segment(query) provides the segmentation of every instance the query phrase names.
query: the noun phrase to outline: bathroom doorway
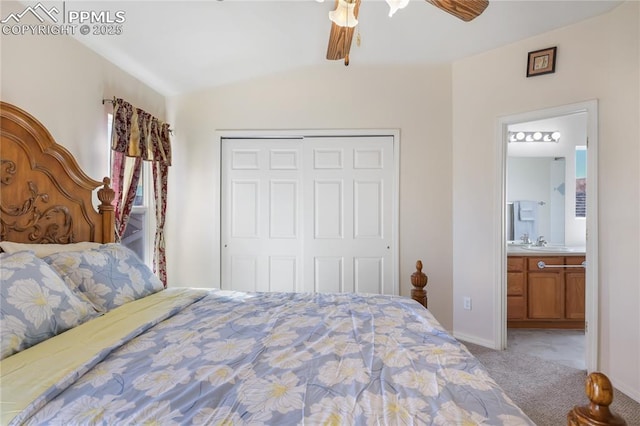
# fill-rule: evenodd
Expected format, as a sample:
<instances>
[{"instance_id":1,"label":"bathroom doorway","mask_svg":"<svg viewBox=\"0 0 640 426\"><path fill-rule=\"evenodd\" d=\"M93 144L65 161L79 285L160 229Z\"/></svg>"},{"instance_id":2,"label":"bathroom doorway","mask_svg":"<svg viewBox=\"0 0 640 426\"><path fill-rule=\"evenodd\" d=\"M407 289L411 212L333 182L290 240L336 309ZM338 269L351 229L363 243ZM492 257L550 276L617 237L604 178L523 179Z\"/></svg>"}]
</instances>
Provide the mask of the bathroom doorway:
<instances>
[{"instance_id":1,"label":"bathroom doorway","mask_svg":"<svg viewBox=\"0 0 640 426\"><path fill-rule=\"evenodd\" d=\"M526 349L528 333L543 346L546 339L551 347L558 347L558 338L574 341L568 347L571 358L582 352L585 369L592 371L597 369L597 143L597 100L580 103L503 117L499 121L499 152L503 166L501 176L503 222L499 291L501 314L500 340L503 348L516 343ZM582 331L572 332L566 330L580 328L584 323L584 338L580 339ZM541 259L553 264L540 267L537 263ZM565 330L557 333L549 331L557 328ZM556 296L544 300L553 291ZM510 336L507 325L514 327ZM560 267L568 262L569 267Z\"/></svg>"}]
</instances>

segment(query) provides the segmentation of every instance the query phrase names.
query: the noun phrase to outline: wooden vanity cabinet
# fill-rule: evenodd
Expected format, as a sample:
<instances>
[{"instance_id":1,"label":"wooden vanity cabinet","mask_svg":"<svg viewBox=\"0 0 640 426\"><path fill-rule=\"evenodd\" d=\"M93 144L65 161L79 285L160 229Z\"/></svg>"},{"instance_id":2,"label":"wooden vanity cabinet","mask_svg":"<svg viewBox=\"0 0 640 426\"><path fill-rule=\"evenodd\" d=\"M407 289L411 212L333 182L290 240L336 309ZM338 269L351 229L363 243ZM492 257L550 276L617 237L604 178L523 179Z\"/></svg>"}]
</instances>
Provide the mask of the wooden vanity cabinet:
<instances>
[{"instance_id":1,"label":"wooden vanity cabinet","mask_svg":"<svg viewBox=\"0 0 640 426\"><path fill-rule=\"evenodd\" d=\"M533 328L562 328L583 329L585 314L585 271L581 264L585 260L585 256L509 256L507 264L507 311L508 327ZM548 265L576 265L576 267L539 268L537 263L541 261Z\"/></svg>"},{"instance_id":2,"label":"wooden vanity cabinet","mask_svg":"<svg viewBox=\"0 0 640 426\"><path fill-rule=\"evenodd\" d=\"M524 319L526 316L525 293L525 262L523 257L507 257L507 320L520 319Z\"/></svg>"}]
</instances>

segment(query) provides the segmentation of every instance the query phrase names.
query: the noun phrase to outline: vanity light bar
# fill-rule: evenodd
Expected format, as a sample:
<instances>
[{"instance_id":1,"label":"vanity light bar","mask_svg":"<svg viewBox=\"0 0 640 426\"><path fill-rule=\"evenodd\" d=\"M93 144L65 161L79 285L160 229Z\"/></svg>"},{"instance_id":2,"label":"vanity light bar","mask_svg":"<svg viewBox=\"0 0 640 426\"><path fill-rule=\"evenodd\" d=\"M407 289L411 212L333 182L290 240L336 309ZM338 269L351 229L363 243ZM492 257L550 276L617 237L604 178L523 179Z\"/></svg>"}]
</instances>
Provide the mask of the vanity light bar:
<instances>
[{"instance_id":1,"label":"vanity light bar","mask_svg":"<svg viewBox=\"0 0 640 426\"><path fill-rule=\"evenodd\" d=\"M560 139L561 134L557 131L521 131L513 132L509 131L508 134L509 142L554 142L558 143Z\"/></svg>"}]
</instances>

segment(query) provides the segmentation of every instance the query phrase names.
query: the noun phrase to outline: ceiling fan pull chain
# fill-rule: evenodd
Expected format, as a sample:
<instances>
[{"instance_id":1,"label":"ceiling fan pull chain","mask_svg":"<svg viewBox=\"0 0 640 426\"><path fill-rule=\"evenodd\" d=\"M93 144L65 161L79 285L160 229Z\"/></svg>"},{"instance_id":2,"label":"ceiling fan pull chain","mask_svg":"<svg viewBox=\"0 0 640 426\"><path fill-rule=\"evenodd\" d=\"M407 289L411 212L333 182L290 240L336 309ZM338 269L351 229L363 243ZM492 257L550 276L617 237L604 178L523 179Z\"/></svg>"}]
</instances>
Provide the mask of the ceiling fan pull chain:
<instances>
[{"instance_id":1,"label":"ceiling fan pull chain","mask_svg":"<svg viewBox=\"0 0 640 426\"><path fill-rule=\"evenodd\" d=\"M360 47L361 41L361 39L359 27L358 25L356 28L357 29L356 40L356 44L359 48ZM345 58L344 65L347 66L349 65L349 55L348 52L345 56Z\"/></svg>"}]
</instances>

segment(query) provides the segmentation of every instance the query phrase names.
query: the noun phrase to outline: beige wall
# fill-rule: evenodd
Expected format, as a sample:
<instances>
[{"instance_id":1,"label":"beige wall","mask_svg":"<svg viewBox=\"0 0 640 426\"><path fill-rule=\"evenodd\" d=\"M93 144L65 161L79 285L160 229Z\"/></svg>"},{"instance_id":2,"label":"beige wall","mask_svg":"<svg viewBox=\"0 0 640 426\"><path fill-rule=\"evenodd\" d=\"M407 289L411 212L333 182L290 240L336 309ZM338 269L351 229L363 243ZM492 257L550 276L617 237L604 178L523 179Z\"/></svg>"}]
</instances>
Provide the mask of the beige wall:
<instances>
[{"instance_id":1,"label":"beige wall","mask_svg":"<svg viewBox=\"0 0 640 426\"><path fill-rule=\"evenodd\" d=\"M639 29L640 3L633 1L622 5L606 15L454 63L453 68L453 227L454 288L453 292L454 328L457 335L467 335L486 342L496 342L494 312L496 306L494 265L499 261L497 253L470 242L492 242L499 233L500 188L496 187L495 171L501 166L496 149L497 117L594 99L599 100L599 227L600 369L609 374L615 386L640 401L640 287L638 283L640 254L640 173L639 84L640 80ZM557 73L527 79L525 75L527 51L558 45ZM463 296L473 296L474 303L472 312L460 309Z\"/></svg>"},{"instance_id":2,"label":"beige wall","mask_svg":"<svg viewBox=\"0 0 640 426\"><path fill-rule=\"evenodd\" d=\"M410 274L415 271L415 260L422 259L429 278L428 292L430 308L445 327L450 329L452 324L451 301L451 102L450 67L360 67L354 59L348 69L339 62L178 97L170 101L171 120L175 122L174 159L170 184L170 211L168 217L168 272L171 285L197 286L218 285L220 272L214 261L219 257L219 144L214 131L224 129L346 129L383 128L400 129L400 272L401 294L410 295Z\"/></svg>"},{"instance_id":3,"label":"beige wall","mask_svg":"<svg viewBox=\"0 0 640 426\"><path fill-rule=\"evenodd\" d=\"M108 145L106 129L106 115L113 110L110 104L102 106L101 99L106 98L121 97L159 117L164 118L166 100L163 96L68 36L58 36L2 35L0 55L1 63L0 98L25 110L43 123L57 141L70 150L86 173L91 177L99 180L108 173ZM13 11L21 12L25 6L15 2L2 1L2 17Z\"/></svg>"}]
</instances>

